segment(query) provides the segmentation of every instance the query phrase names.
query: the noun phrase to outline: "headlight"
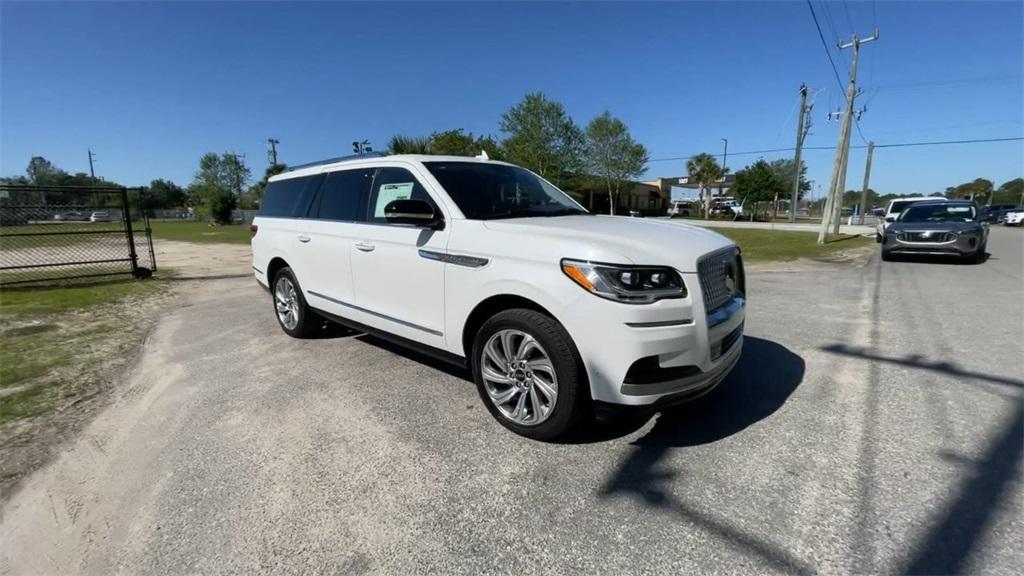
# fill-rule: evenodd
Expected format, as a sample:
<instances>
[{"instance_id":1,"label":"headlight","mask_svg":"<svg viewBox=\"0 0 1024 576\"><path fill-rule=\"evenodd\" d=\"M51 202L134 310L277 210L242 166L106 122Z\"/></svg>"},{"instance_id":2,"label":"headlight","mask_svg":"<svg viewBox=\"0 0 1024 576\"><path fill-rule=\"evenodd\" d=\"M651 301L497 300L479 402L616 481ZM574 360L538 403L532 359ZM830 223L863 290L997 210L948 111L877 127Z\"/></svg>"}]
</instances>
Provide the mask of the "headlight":
<instances>
[{"instance_id":1,"label":"headlight","mask_svg":"<svg viewBox=\"0 0 1024 576\"><path fill-rule=\"evenodd\" d=\"M561 265L563 272L585 290L603 298L624 303L641 304L651 303L664 298L683 298L687 293L682 279L674 269L666 267L619 265L594 263L567 259L563 259Z\"/></svg>"}]
</instances>

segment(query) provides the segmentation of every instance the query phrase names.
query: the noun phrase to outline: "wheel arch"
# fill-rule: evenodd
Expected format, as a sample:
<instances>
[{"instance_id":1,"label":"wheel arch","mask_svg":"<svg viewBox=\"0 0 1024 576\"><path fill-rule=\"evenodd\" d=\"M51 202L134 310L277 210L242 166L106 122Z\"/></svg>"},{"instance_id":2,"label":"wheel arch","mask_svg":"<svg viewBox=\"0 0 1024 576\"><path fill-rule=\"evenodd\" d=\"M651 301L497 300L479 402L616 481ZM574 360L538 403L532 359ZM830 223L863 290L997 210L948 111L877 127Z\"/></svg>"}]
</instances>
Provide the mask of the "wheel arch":
<instances>
[{"instance_id":1,"label":"wheel arch","mask_svg":"<svg viewBox=\"0 0 1024 576\"><path fill-rule=\"evenodd\" d=\"M273 286L274 280L278 272L282 269L290 266L281 256L274 256L267 265L266 274L268 285Z\"/></svg>"},{"instance_id":2,"label":"wheel arch","mask_svg":"<svg viewBox=\"0 0 1024 576\"><path fill-rule=\"evenodd\" d=\"M461 337L462 349L466 358L471 359L473 342L479 329L487 319L502 311L517 308L531 309L546 315L560 322L556 316L540 304L528 298L511 294L496 294L483 300L475 306L468 316L463 328Z\"/></svg>"}]
</instances>

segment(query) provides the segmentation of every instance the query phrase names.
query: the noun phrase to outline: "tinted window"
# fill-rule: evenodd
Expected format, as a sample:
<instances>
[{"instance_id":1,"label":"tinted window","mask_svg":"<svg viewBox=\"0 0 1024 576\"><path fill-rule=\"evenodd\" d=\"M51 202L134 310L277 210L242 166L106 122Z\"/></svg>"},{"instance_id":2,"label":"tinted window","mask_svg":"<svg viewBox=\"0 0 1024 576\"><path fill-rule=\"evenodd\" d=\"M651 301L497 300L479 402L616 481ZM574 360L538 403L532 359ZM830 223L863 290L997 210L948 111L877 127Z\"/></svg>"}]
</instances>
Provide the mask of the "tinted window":
<instances>
[{"instance_id":1,"label":"tinted window","mask_svg":"<svg viewBox=\"0 0 1024 576\"><path fill-rule=\"evenodd\" d=\"M293 218L306 216L311 199L322 179L322 175L312 175L303 177L280 180L268 183L260 206L259 215L266 217Z\"/></svg>"},{"instance_id":2,"label":"tinted window","mask_svg":"<svg viewBox=\"0 0 1024 576\"><path fill-rule=\"evenodd\" d=\"M474 162L425 162L426 166L468 219L488 219L587 214L564 193L527 170L514 166Z\"/></svg>"},{"instance_id":3,"label":"tinted window","mask_svg":"<svg viewBox=\"0 0 1024 576\"><path fill-rule=\"evenodd\" d=\"M320 190L316 217L320 219L347 221L362 221L365 212L366 198L369 191L373 173L373 169L355 169L328 173Z\"/></svg>"},{"instance_id":4,"label":"tinted window","mask_svg":"<svg viewBox=\"0 0 1024 576\"><path fill-rule=\"evenodd\" d=\"M912 201L898 201L893 203L890 209L890 214L899 214L905 210L915 202Z\"/></svg>"},{"instance_id":5,"label":"tinted window","mask_svg":"<svg viewBox=\"0 0 1024 576\"><path fill-rule=\"evenodd\" d=\"M384 207L392 201L402 199L417 199L426 201L437 210L436 205L424 188L408 170L401 168L379 168L376 173L370 192L367 210L367 220L373 222L386 222L384 215Z\"/></svg>"}]
</instances>

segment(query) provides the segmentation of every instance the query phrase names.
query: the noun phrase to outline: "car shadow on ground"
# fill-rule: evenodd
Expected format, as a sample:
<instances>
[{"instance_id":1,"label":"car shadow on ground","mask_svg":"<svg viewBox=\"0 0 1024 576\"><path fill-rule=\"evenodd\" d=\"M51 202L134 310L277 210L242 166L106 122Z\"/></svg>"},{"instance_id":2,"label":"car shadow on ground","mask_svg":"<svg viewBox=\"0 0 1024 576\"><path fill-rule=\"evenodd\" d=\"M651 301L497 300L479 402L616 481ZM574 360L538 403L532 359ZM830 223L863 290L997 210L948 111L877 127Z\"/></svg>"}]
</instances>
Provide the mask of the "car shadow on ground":
<instances>
[{"instance_id":1,"label":"car shadow on ground","mask_svg":"<svg viewBox=\"0 0 1024 576\"><path fill-rule=\"evenodd\" d=\"M617 467L599 492L601 498L629 497L649 507L672 513L685 522L691 523L752 555L775 570L791 573L813 573L816 569L783 546L750 531L741 523L690 504L675 495L675 486L685 479L680 472L662 462L675 449L712 443L736 434L775 413L786 401L803 380L806 365L800 356L775 342L749 336L745 339L743 355L730 377L709 395L697 401L659 414L653 428L633 442L634 447Z\"/></svg>"},{"instance_id":2,"label":"car shadow on ground","mask_svg":"<svg viewBox=\"0 0 1024 576\"><path fill-rule=\"evenodd\" d=\"M896 254L892 255L892 262L897 263L912 263L917 264L967 266L977 265L986 263L989 259L998 260L989 253L986 253L979 263L971 260L966 260L957 256L928 255L910 254Z\"/></svg>"}]
</instances>

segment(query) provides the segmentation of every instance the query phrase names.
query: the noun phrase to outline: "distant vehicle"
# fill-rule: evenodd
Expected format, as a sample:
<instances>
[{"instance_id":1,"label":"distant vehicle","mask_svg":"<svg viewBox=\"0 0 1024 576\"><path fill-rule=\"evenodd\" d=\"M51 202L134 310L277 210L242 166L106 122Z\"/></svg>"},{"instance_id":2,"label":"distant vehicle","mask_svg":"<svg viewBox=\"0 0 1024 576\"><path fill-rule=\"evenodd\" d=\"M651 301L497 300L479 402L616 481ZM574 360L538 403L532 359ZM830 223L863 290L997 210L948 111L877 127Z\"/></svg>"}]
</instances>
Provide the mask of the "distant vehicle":
<instances>
[{"instance_id":1,"label":"distant vehicle","mask_svg":"<svg viewBox=\"0 0 1024 576\"><path fill-rule=\"evenodd\" d=\"M695 203L688 200L674 200L667 212L669 217L689 216L694 215L697 211Z\"/></svg>"},{"instance_id":2,"label":"distant vehicle","mask_svg":"<svg viewBox=\"0 0 1024 576\"><path fill-rule=\"evenodd\" d=\"M883 260L890 261L894 256L911 254L956 256L978 264L984 260L989 232L988 225L982 221L978 208L972 201L931 200L926 202L916 202L908 207L886 228L882 242L881 255Z\"/></svg>"},{"instance_id":3,"label":"distant vehicle","mask_svg":"<svg viewBox=\"0 0 1024 576\"><path fill-rule=\"evenodd\" d=\"M1014 209L1006 213L1003 222L1007 226L1021 226L1024 221L1024 209Z\"/></svg>"},{"instance_id":4,"label":"distant vehicle","mask_svg":"<svg viewBox=\"0 0 1024 576\"><path fill-rule=\"evenodd\" d=\"M1014 210L1017 206L1010 204L1001 204L995 205L986 206L983 213L983 220L990 223L995 223L1004 221L1007 212Z\"/></svg>"},{"instance_id":5,"label":"distant vehicle","mask_svg":"<svg viewBox=\"0 0 1024 576\"><path fill-rule=\"evenodd\" d=\"M900 198L891 200L885 210L883 218L880 218L876 226L876 242L882 243L886 228L890 223L895 222L902 212L916 202L928 201L933 202L942 202L946 201L945 199L930 197L918 197L914 198Z\"/></svg>"},{"instance_id":6,"label":"distant vehicle","mask_svg":"<svg viewBox=\"0 0 1024 576\"><path fill-rule=\"evenodd\" d=\"M73 212L67 212L55 214L52 218L56 221L85 221L86 217L80 212Z\"/></svg>"},{"instance_id":7,"label":"distant vehicle","mask_svg":"<svg viewBox=\"0 0 1024 576\"><path fill-rule=\"evenodd\" d=\"M107 212L93 212L89 217L89 222L110 222L110 214Z\"/></svg>"}]
</instances>

